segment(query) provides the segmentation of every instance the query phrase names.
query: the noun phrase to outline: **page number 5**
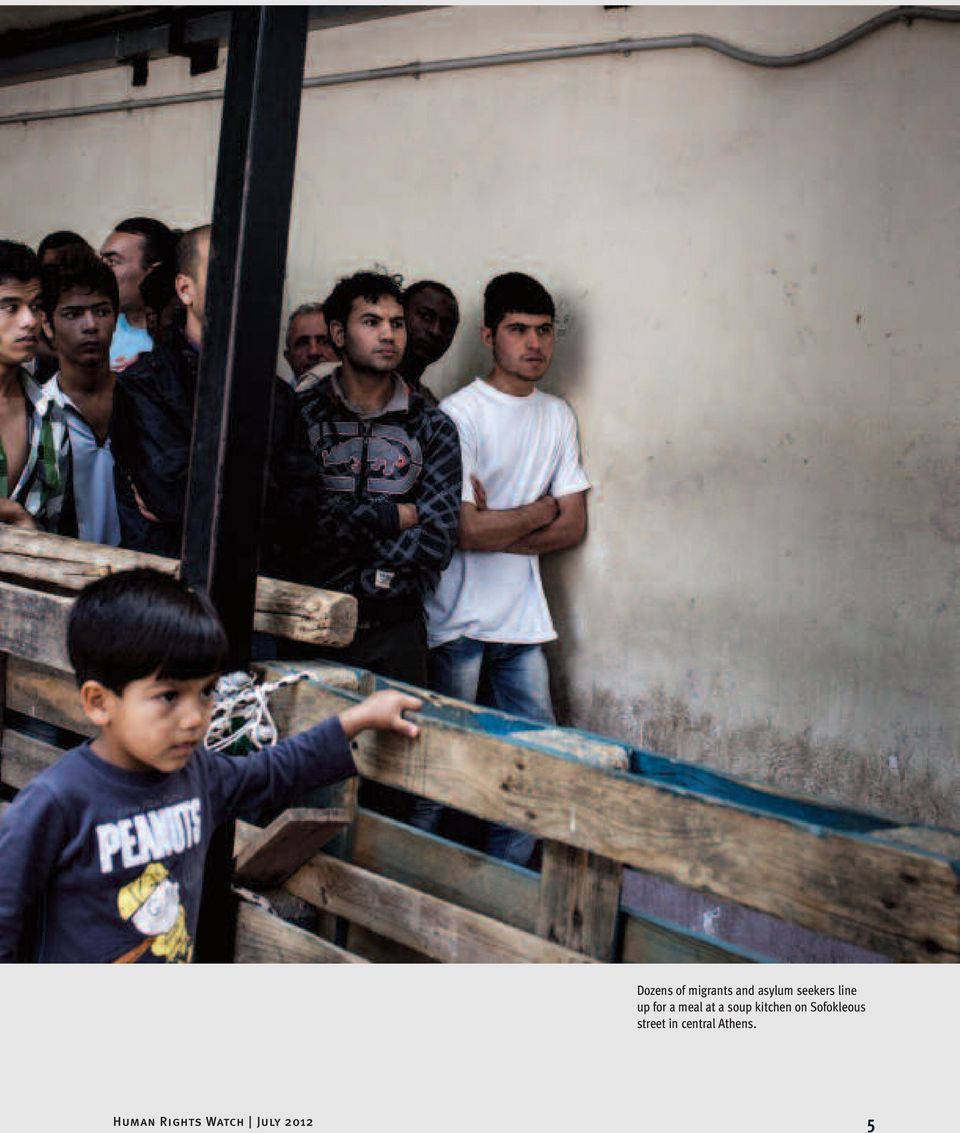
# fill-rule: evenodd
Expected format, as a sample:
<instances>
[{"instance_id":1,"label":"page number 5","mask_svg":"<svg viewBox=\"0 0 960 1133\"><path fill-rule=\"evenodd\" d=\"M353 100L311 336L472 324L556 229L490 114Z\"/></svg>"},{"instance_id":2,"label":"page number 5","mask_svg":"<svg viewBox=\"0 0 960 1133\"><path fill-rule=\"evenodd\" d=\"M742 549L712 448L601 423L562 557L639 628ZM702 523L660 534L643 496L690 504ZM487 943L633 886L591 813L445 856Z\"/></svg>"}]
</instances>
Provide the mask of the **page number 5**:
<instances>
[{"instance_id":1,"label":"page number 5","mask_svg":"<svg viewBox=\"0 0 960 1133\"><path fill-rule=\"evenodd\" d=\"M874 1133L875 1129L875 1124L874 1119L868 1119L866 1128L868 1133Z\"/></svg>"}]
</instances>

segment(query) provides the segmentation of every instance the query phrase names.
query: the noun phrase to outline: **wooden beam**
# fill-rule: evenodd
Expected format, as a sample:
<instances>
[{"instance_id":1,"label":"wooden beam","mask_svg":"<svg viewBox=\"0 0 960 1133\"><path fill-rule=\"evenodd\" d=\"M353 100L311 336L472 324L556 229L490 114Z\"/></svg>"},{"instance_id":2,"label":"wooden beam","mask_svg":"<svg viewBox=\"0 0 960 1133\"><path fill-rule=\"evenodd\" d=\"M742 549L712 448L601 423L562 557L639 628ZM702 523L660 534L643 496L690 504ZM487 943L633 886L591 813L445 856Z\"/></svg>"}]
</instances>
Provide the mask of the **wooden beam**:
<instances>
[{"instance_id":1,"label":"wooden beam","mask_svg":"<svg viewBox=\"0 0 960 1133\"><path fill-rule=\"evenodd\" d=\"M239 883L256 888L278 887L292 874L313 857L337 833L345 828L351 820L350 812L340 809L321 809L298 807L285 810L265 828L258 830L256 835L248 840L240 853L236 855L235 876Z\"/></svg>"},{"instance_id":2,"label":"wooden beam","mask_svg":"<svg viewBox=\"0 0 960 1133\"><path fill-rule=\"evenodd\" d=\"M25 532L3 524L0 528L0 574L26 587L39 583L75 593L95 579L120 570L145 566L173 575L179 571L179 560L88 543L40 532ZM254 629L288 639L343 647L351 642L356 631L357 611L356 600L351 596L260 576L257 580Z\"/></svg>"},{"instance_id":3,"label":"wooden beam","mask_svg":"<svg viewBox=\"0 0 960 1133\"><path fill-rule=\"evenodd\" d=\"M356 819L353 864L527 931L535 932L538 912L538 875L361 808ZM685 961L692 956L700 957L698 962L753 962L753 958L745 958L735 949L720 942L705 942L682 929L647 919L633 910L623 909L623 962L641 962L642 955L661 956L662 962ZM368 956L366 930L358 934L351 928L350 947ZM353 944L355 935L365 943ZM372 958L381 958L382 948Z\"/></svg>"},{"instance_id":4,"label":"wooden beam","mask_svg":"<svg viewBox=\"0 0 960 1133\"><path fill-rule=\"evenodd\" d=\"M58 760L64 753L63 749L35 738L7 728L3 731L0 743L0 780L5 785L20 790L35 776Z\"/></svg>"},{"instance_id":5,"label":"wooden beam","mask_svg":"<svg viewBox=\"0 0 960 1133\"><path fill-rule=\"evenodd\" d=\"M72 599L51 594L0 581L0 651L66 671L72 671L66 649L66 623Z\"/></svg>"},{"instance_id":6,"label":"wooden beam","mask_svg":"<svg viewBox=\"0 0 960 1133\"><path fill-rule=\"evenodd\" d=\"M383 878L355 866L321 854L289 879L284 888L321 908L344 917L406 946L443 962L480 963L513 962L547 962L552 963L589 962L588 958L535 936Z\"/></svg>"},{"instance_id":7,"label":"wooden beam","mask_svg":"<svg viewBox=\"0 0 960 1133\"><path fill-rule=\"evenodd\" d=\"M432 896L456 903L529 932L535 932L538 894L538 875L412 827L361 808L356 822L352 860L354 864L395 881L414 887Z\"/></svg>"},{"instance_id":8,"label":"wooden beam","mask_svg":"<svg viewBox=\"0 0 960 1133\"><path fill-rule=\"evenodd\" d=\"M347 927L346 938L346 947L353 953L372 963L407 964L433 964L438 962L425 955L378 934L358 924L344 921Z\"/></svg>"},{"instance_id":9,"label":"wooden beam","mask_svg":"<svg viewBox=\"0 0 960 1133\"><path fill-rule=\"evenodd\" d=\"M909 844L906 834L891 842L883 833L857 834L784 817L620 772L600 771L565 756L510 742L512 737L474 732L425 713L415 715L423 730L418 741L378 732L364 733L355 754L361 775L422 795L479 816L532 832L723 897L902 960L960 960L960 877L952 859ZM289 725L292 730L338 710L353 700L347 693L311 684L302 686Z\"/></svg>"},{"instance_id":10,"label":"wooden beam","mask_svg":"<svg viewBox=\"0 0 960 1133\"><path fill-rule=\"evenodd\" d=\"M743 954L733 947L707 941L700 937L686 934L663 924L628 913L624 919L623 941L620 959L622 963L710 964L729 963L755 963L754 959Z\"/></svg>"},{"instance_id":11,"label":"wooden beam","mask_svg":"<svg viewBox=\"0 0 960 1133\"><path fill-rule=\"evenodd\" d=\"M536 932L543 937L606 962L613 961L618 925L620 895L623 867L620 863L556 841L547 841L544 845Z\"/></svg>"},{"instance_id":12,"label":"wooden beam","mask_svg":"<svg viewBox=\"0 0 960 1133\"><path fill-rule=\"evenodd\" d=\"M11 709L85 736L95 735L95 729L82 711L75 679L72 675L30 662L18 657L10 656L7 667L7 706Z\"/></svg>"},{"instance_id":13,"label":"wooden beam","mask_svg":"<svg viewBox=\"0 0 960 1133\"><path fill-rule=\"evenodd\" d=\"M234 963L367 963L364 959L287 922L252 903L241 900L239 904L234 956Z\"/></svg>"}]
</instances>

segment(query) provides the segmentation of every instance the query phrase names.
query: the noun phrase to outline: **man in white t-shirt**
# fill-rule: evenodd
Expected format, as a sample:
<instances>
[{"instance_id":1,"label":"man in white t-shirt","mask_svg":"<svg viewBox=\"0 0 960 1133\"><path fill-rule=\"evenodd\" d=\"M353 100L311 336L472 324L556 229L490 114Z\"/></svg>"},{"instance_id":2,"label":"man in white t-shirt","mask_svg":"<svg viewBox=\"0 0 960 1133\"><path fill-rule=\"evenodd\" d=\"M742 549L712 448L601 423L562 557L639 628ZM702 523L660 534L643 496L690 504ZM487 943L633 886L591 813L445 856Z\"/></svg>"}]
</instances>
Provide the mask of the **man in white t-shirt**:
<instances>
[{"instance_id":1,"label":"man in white t-shirt","mask_svg":"<svg viewBox=\"0 0 960 1133\"><path fill-rule=\"evenodd\" d=\"M431 681L436 691L470 701L477 699L483 677L484 698L492 707L541 722L554 722L543 644L556 637L540 579L539 554L572 547L583 539L586 523L586 492L591 486L580 464L576 419L567 403L535 388L550 366L554 347L554 303L548 292L533 278L516 272L495 277L485 288L483 342L492 350L493 370L442 401L440 408L456 422L461 442L463 478L459 547L433 595L426 602ZM526 865L535 844L532 836L495 826L487 843L490 853ZM418 805L412 821L423 829L437 829L441 808L425 801Z\"/></svg>"}]
</instances>

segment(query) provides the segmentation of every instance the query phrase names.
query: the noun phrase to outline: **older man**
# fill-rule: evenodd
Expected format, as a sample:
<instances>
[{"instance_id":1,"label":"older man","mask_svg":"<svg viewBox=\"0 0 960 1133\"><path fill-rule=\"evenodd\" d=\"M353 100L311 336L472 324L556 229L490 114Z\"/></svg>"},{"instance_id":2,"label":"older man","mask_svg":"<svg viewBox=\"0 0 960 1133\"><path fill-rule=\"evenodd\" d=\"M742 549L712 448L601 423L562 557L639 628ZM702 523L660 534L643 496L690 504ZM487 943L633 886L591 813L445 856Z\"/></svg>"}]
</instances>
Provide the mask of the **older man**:
<instances>
[{"instance_id":1,"label":"older man","mask_svg":"<svg viewBox=\"0 0 960 1133\"><path fill-rule=\"evenodd\" d=\"M322 363L337 363L338 357L329 335L322 304L318 302L309 302L301 305L292 312L287 328L284 355L293 373L295 386L305 374Z\"/></svg>"}]
</instances>

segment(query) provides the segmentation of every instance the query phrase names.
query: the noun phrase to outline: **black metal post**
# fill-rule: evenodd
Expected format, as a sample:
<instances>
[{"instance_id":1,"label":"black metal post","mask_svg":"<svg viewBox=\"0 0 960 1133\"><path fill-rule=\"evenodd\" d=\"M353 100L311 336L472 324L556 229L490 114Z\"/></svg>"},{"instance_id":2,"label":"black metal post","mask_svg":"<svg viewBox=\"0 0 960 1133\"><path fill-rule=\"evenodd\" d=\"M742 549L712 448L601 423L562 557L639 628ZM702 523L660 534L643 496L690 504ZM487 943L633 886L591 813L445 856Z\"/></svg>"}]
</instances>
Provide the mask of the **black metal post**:
<instances>
[{"instance_id":1,"label":"black metal post","mask_svg":"<svg viewBox=\"0 0 960 1133\"><path fill-rule=\"evenodd\" d=\"M235 8L232 17L205 301L206 318L199 370L182 553L182 577L207 592L220 613L230 641L232 667L246 667L249 659L277 345L281 310L307 30L308 7ZM214 839L208 861L196 959L221 963L233 957L234 914L229 895L232 829Z\"/></svg>"}]
</instances>

